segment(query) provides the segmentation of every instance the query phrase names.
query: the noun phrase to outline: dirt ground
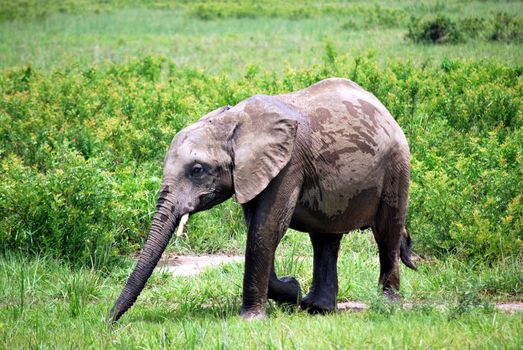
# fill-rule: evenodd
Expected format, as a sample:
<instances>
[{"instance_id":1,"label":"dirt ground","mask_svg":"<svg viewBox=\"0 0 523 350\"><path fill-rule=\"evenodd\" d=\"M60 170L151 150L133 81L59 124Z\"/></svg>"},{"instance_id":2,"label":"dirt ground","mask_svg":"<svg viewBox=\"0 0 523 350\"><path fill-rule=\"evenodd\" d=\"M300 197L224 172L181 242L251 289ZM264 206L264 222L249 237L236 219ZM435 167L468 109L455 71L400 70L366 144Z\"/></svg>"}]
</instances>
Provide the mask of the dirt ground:
<instances>
[{"instance_id":1,"label":"dirt ground","mask_svg":"<svg viewBox=\"0 0 523 350\"><path fill-rule=\"evenodd\" d=\"M193 276L199 274L209 267L214 266L218 266L222 264L239 261L243 261L243 256L225 255L167 255L162 258L158 264L157 269L163 272L170 272L174 276Z\"/></svg>"}]
</instances>

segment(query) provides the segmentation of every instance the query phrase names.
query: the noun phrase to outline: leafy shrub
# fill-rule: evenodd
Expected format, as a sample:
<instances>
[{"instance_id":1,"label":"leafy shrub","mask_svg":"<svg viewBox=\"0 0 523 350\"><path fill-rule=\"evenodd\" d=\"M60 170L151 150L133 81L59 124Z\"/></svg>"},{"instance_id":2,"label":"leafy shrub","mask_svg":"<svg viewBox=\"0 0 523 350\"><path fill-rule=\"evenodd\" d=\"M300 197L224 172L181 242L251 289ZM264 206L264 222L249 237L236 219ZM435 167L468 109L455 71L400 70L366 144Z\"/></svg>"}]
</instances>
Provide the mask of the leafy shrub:
<instances>
[{"instance_id":1,"label":"leafy shrub","mask_svg":"<svg viewBox=\"0 0 523 350\"><path fill-rule=\"evenodd\" d=\"M520 43L523 41L523 16L514 17L504 12L499 12L490 18L476 17L468 17L454 21L447 17L440 15L433 19L423 20L417 17L412 17L408 27L408 31L406 39L415 43L455 43L465 41L469 39L479 39L497 41Z\"/></svg>"},{"instance_id":2,"label":"leafy shrub","mask_svg":"<svg viewBox=\"0 0 523 350\"><path fill-rule=\"evenodd\" d=\"M50 15L57 13L71 13L111 11L116 8L120 8L126 5L137 6L141 5L141 1L131 0L112 1L102 0L26 0L20 1L0 1L0 21L32 18L33 19L44 19Z\"/></svg>"},{"instance_id":3,"label":"leafy shrub","mask_svg":"<svg viewBox=\"0 0 523 350\"><path fill-rule=\"evenodd\" d=\"M515 17L503 12L497 14L494 18L490 36L488 37L492 40L497 41L512 42L516 42L520 43L523 42L523 16Z\"/></svg>"},{"instance_id":4,"label":"leafy shrub","mask_svg":"<svg viewBox=\"0 0 523 350\"><path fill-rule=\"evenodd\" d=\"M0 240L4 249L19 250L25 252L45 252L60 257L64 257L72 263L92 263L97 266L106 264L111 256L111 249L114 239L109 228L112 224L111 212L104 209L111 206L113 192L111 190L111 177L103 170L104 166L93 160L86 160L77 152L64 148L51 153L49 161L52 168L44 175L25 165L20 158L13 155L2 159L0 165L3 177L0 187L0 209L3 219L0 223Z\"/></svg>"},{"instance_id":5,"label":"leafy shrub","mask_svg":"<svg viewBox=\"0 0 523 350\"><path fill-rule=\"evenodd\" d=\"M405 25L407 17L406 11L399 9L386 8L377 4L373 6L375 7L365 6L354 7L352 11L343 17L349 17L348 21L342 24L341 28L345 30L363 30L373 28L396 28Z\"/></svg>"},{"instance_id":6,"label":"leafy shrub","mask_svg":"<svg viewBox=\"0 0 523 350\"><path fill-rule=\"evenodd\" d=\"M433 43L437 44L452 43L456 43L462 41L462 37L455 22L446 16L440 15L434 19L422 21L417 18L413 17L408 26L407 38L416 43Z\"/></svg>"},{"instance_id":7,"label":"leafy shrub","mask_svg":"<svg viewBox=\"0 0 523 350\"><path fill-rule=\"evenodd\" d=\"M247 5L243 5L235 3L225 3L223 4L210 2L212 3L200 3L188 12L193 16L204 20L208 20L222 18L251 18L258 17L263 11L263 6L257 4L251 3Z\"/></svg>"},{"instance_id":8,"label":"leafy shrub","mask_svg":"<svg viewBox=\"0 0 523 350\"><path fill-rule=\"evenodd\" d=\"M465 38L483 38L484 36L485 27L488 26L488 22L485 18L479 17L470 17L459 20L459 24L460 30Z\"/></svg>"},{"instance_id":9,"label":"leafy shrub","mask_svg":"<svg viewBox=\"0 0 523 350\"><path fill-rule=\"evenodd\" d=\"M382 67L373 55L365 55L350 61L337 55L335 47L329 44L324 55L324 64L307 70L289 71L281 77L251 67L243 77L235 79L224 76L215 76L189 69L178 69L164 58L150 57L102 70L94 68L82 71L67 68L47 75L29 67L0 72L0 211L0 245L3 249L54 255L79 264L105 265L119 254L128 253L140 247L149 229L161 180L161 165L167 147L175 133L207 112L226 104L234 104L257 93L278 94L303 88L329 76L349 77L375 94L398 120L409 140L412 157L412 175L408 228L413 237L416 252L431 255L457 254L464 259L497 260L507 256L521 256L523 247L522 158L520 150L523 143L522 106L522 68L487 61L471 62L444 59L439 64L418 66L411 63L389 62ZM241 210L235 202L229 201L214 210L194 215L189 222L189 240L174 239L175 249L205 252L242 249L244 238Z\"/></svg>"},{"instance_id":10,"label":"leafy shrub","mask_svg":"<svg viewBox=\"0 0 523 350\"><path fill-rule=\"evenodd\" d=\"M227 18L257 18L261 17L276 18L282 18L294 20L301 19L325 16L348 17L353 20L346 25L348 30L351 23L356 23L357 28L380 27L395 27L403 23L406 12L400 9L393 9L376 5L373 6L332 1L318 2L312 1L290 2L286 2L271 0L261 2L243 1L196 1L188 3L182 6L185 12L194 17L204 20L211 20Z\"/></svg>"}]
</instances>

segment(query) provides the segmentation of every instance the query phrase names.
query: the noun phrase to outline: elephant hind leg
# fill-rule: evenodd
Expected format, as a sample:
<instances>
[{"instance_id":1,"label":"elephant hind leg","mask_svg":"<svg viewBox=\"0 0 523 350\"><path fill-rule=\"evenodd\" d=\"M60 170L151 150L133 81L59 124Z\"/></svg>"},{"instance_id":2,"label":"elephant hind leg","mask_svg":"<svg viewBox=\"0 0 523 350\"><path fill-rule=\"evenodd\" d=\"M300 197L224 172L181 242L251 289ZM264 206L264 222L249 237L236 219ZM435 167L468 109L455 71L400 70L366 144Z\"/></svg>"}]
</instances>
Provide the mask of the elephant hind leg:
<instances>
[{"instance_id":1,"label":"elephant hind leg","mask_svg":"<svg viewBox=\"0 0 523 350\"><path fill-rule=\"evenodd\" d=\"M379 282L383 289L384 293L390 299L395 301L398 297L398 292L400 288L400 280L399 259L402 258L403 263L412 268L416 267L410 260L410 238L405 228L408 200L408 192L410 180L410 169L408 157L408 153L394 152L388 167L388 171L384 179L384 185L382 195L374 221L372 228L378 247L380 260L380 273Z\"/></svg>"},{"instance_id":2,"label":"elephant hind leg","mask_svg":"<svg viewBox=\"0 0 523 350\"><path fill-rule=\"evenodd\" d=\"M340 243L343 236L342 234L332 234L326 233L324 234L310 233L310 237L313 247L314 256L312 285L309 292L300 303L301 308L313 314L318 313L322 314L335 311L337 307L338 280L337 275L337 262Z\"/></svg>"},{"instance_id":3,"label":"elephant hind leg","mask_svg":"<svg viewBox=\"0 0 523 350\"><path fill-rule=\"evenodd\" d=\"M293 277L284 277L279 279L275 272L274 263L269 277L268 298L282 304L297 305L299 304L301 297L301 288L299 282Z\"/></svg>"},{"instance_id":4,"label":"elephant hind leg","mask_svg":"<svg viewBox=\"0 0 523 350\"><path fill-rule=\"evenodd\" d=\"M400 278L399 261L402 236L405 231L404 223L398 220L398 215L397 208L392 207L382 201L379 207L375 222L372 226L373 233L378 246L380 263L380 269L379 282L383 289L384 294L392 301L398 299L398 292L400 288Z\"/></svg>"}]
</instances>

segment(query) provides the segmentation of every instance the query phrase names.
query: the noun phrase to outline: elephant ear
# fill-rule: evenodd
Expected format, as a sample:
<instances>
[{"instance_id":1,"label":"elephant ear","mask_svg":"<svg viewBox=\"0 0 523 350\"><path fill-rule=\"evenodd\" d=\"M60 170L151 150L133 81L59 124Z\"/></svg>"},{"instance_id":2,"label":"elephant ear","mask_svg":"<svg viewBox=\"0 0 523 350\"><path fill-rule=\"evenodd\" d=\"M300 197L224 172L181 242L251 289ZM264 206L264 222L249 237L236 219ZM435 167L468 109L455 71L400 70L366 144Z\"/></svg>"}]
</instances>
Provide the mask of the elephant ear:
<instances>
[{"instance_id":1,"label":"elephant ear","mask_svg":"<svg viewBox=\"0 0 523 350\"><path fill-rule=\"evenodd\" d=\"M246 101L241 122L235 130L233 139L234 163L233 173L235 194L238 201L242 204L250 201L265 189L270 182L290 161L294 147L298 124L297 120L288 118L293 114L298 114L276 98L267 96L257 96Z\"/></svg>"}]
</instances>

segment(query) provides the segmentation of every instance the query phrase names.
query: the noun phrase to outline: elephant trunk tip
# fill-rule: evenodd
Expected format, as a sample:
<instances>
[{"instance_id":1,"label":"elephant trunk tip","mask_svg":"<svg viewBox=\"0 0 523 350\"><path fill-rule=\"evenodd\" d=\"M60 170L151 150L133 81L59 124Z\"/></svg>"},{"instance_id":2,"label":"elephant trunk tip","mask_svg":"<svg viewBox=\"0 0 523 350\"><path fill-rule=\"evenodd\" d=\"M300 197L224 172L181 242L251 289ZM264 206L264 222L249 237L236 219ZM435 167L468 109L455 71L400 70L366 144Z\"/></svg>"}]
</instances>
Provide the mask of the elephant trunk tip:
<instances>
[{"instance_id":1,"label":"elephant trunk tip","mask_svg":"<svg viewBox=\"0 0 523 350\"><path fill-rule=\"evenodd\" d=\"M107 315L105 320L106 324L111 325L117 322L123 313L119 312L117 305L114 305Z\"/></svg>"},{"instance_id":2,"label":"elephant trunk tip","mask_svg":"<svg viewBox=\"0 0 523 350\"><path fill-rule=\"evenodd\" d=\"M109 312L106 318L107 322L111 324L118 321L123 314L134 304L157 264L171 237L179 218L176 214L168 216L168 210L161 210L165 207L160 207L156 212L153 220L153 224L148 237L140 254L134 268L125 285L120 295L116 301L113 307Z\"/></svg>"},{"instance_id":3,"label":"elephant trunk tip","mask_svg":"<svg viewBox=\"0 0 523 350\"><path fill-rule=\"evenodd\" d=\"M121 300L117 300L109 312L106 317L106 323L109 324L113 324L117 322L123 315L134 303L133 301L130 305L129 305L125 303L122 305Z\"/></svg>"}]
</instances>

